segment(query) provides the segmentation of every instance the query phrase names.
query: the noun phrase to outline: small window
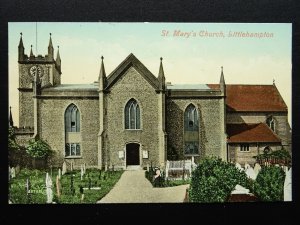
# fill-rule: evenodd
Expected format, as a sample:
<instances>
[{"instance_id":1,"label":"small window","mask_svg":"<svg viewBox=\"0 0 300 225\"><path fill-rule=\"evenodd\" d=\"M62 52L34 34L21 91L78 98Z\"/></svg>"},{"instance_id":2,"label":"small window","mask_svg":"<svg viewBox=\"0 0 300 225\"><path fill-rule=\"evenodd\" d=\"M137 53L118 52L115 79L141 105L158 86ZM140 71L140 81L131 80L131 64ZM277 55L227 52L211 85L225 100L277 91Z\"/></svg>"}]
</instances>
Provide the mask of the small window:
<instances>
[{"instance_id":1,"label":"small window","mask_svg":"<svg viewBox=\"0 0 300 225\"><path fill-rule=\"evenodd\" d=\"M66 109L65 114L65 128L66 132L80 132L80 113L77 107L73 104L72 104Z\"/></svg>"},{"instance_id":2,"label":"small window","mask_svg":"<svg viewBox=\"0 0 300 225\"><path fill-rule=\"evenodd\" d=\"M249 144L241 144L240 147L240 151L243 152L249 152L250 151L249 148Z\"/></svg>"},{"instance_id":3,"label":"small window","mask_svg":"<svg viewBox=\"0 0 300 225\"><path fill-rule=\"evenodd\" d=\"M266 122L267 124L274 133L275 131L275 121L273 117L272 116L268 117L268 118Z\"/></svg>"},{"instance_id":4,"label":"small window","mask_svg":"<svg viewBox=\"0 0 300 225\"><path fill-rule=\"evenodd\" d=\"M80 156L80 144L78 143L67 143L65 147L65 157L74 156Z\"/></svg>"}]
</instances>

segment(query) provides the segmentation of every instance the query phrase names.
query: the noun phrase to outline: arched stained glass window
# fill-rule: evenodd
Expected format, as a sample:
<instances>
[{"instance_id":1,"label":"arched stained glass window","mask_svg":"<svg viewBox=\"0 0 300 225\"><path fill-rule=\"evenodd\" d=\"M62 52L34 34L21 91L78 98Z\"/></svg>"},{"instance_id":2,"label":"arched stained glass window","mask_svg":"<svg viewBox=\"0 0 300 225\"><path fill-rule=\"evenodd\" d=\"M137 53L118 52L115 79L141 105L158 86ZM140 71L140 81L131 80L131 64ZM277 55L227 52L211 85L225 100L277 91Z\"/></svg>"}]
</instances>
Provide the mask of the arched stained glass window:
<instances>
[{"instance_id":1,"label":"arched stained glass window","mask_svg":"<svg viewBox=\"0 0 300 225\"><path fill-rule=\"evenodd\" d=\"M125 129L140 129L140 109L138 104L136 100L134 99L130 99L132 100L129 100L125 107Z\"/></svg>"},{"instance_id":2,"label":"arched stained glass window","mask_svg":"<svg viewBox=\"0 0 300 225\"><path fill-rule=\"evenodd\" d=\"M199 117L198 112L196 108L193 104L190 104L186 109L184 113L184 153L187 155L195 155L199 154Z\"/></svg>"},{"instance_id":3,"label":"arched stained glass window","mask_svg":"<svg viewBox=\"0 0 300 225\"><path fill-rule=\"evenodd\" d=\"M80 132L80 113L76 105L72 104L70 105L69 105L65 112L65 128L66 132Z\"/></svg>"}]
</instances>

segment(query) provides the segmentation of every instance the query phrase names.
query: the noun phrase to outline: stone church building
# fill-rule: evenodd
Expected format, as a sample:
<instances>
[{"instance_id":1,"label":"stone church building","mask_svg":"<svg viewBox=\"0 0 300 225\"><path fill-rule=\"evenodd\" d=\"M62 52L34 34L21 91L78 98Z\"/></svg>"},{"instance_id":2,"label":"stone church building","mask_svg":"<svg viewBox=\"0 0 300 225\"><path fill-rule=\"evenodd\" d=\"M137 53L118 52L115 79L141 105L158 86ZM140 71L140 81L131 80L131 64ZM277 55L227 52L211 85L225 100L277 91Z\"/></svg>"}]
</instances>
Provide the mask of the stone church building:
<instances>
[{"instance_id":1,"label":"stone church building","mask_svg":"<svg viewBox=\"0 0 300 225\"><path fill-rule=\"evenodd\" d=\"M166 160L188 159L194 156L195 162L207 155L215 155L227 161L243 163L247 162L251 164L255 162L253 157L267 148L273 150L285 148L290 149L291 142L290 129L287 118L288 109L275 84L269 85L226 85L222 68L219 84L173 84L166 82L161 58L157 76L151 73L142 62L132 54L125 58L110 74L106 74L103 57L101 58L100 71L96 81L91 84L61 84L62 68L60 55L58 49L55 58L51 35L49 41L48 54L44 56L40 55L35 56L31 49L30 56L26 55L21 35L18 48L19 78L19 128L15 128L19 144L26 145L31 138L38 137L46 141L55 152L53 165L61 165L64 160L77 166L83 163L96 167L112 166L125 169L131 166L144 168L147 164L164 167Z\"/></svg>"}]
</instances>

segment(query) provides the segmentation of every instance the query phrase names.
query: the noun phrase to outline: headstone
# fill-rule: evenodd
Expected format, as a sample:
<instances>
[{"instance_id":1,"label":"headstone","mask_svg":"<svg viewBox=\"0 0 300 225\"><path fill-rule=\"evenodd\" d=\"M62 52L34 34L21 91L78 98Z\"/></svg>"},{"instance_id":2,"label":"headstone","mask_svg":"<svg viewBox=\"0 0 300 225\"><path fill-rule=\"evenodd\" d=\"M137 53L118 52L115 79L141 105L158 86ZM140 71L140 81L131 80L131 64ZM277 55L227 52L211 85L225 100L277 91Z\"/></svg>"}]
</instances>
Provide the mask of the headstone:
<instances>
[{"instance_id":1,"label":"headstone","mask_svg":"<svg viewBox=\"0 0 300 225\"><path fill-rule=\"evenodd\" d=\"M47 199L47 203L52 203L53 199L52 184L52 180L48 173L46 173L46 189Z\"/></svg>"},{"instance_id":2,"label":"headstone","mask_svg":"<svg viewBox=\"0 0 300 225\"><path fill-rule=\"evenodd\" d=\"M15 178L16 176L16 172L14 167L12 167L11 170L11 178Z\"/></svg>"},{"instance_id":3,"label":"headstone","mask_svg":"<svg viewBox=\"0 0 300 225\"><path fill-rule=\"evenodd\" d=\"M56 183L57 197L60 198L61 192L61 187L59 175L57 175L56 178Z\"/></svg>"},{"instance_id":4,"label":"headstone","mask_svg":"<svg viewBox=\"0 0 300 225\"><path fill-rule=\"evenodd\" d=\"M250 190L245 188L242 186L238 184L234 187L236 188L230 193L233 194L249 194L250 192Z\"/></svg>"},{"instance_id":5,"label":"headstone","mask_svg":"<svg viewBox=\"0 0 300 225\"><path fill-rule=\"evenodd\" d=\"M237 161L235 164L235 167L239 169L239 170L243 170L243 169L239 163Z\"/></svg>"},{"instance_id":6,"label":"headstone","mask_svg":"<svg viewBox=\"0 0 300 225\"><path fill-rule=\"evenodd\" d=\"M248 168L246 170L245 168L245 172L247 176L247 177L253 180L255 180L257 175L252 167L250 165L246 167Z\"/></svg>"},{"instance_id":7,"label":"headstone","mask_svg":"<svg viewBox=\"0 0 300 225\"><path fill-rule=\"evenodd\" d=\"M84 175L86 172L86 163L84 163L83 165Z\"/></svg>"},{"instance_id":8,"label":"headstone","mask_svg":"<svg viewBox=\"0 0 300 225\"><path fill-rule=\"evenodd\" d=\"M80 184L79 192L80 190L81 198L81 202L85 201L84 200L84 190L82 186Z\"/></svg>"},{"instance_id":9,"label":"headstone","mask_svg":"<svg viewBox=\"0 0 300 225\"><path fill-rule=\"evenodd\" d=\"M84 170L83 169L83 165L81 163L81 180L83 180Z\"/></svg>"},{"instance_id":10,"label":"headstone","mask_svg":"<svg viewBox=\"0 0 300 225\"><path fill-rule=\"evenodd\" d=\"M256 177L261 169L261 167L259 163L255 163L254 170L254 171L256 175Z\"/></svg>"},{"instance_id":11,"label":"headstone","mask_svg":"<svg viewBox=\"0 0 300 225\"><path fill-rule=\"evenodd\" d=\"M70 170L73 171L73 163L72 161L70 165L71 165L70 168L71 166Z\"/></svg>"},{"instance_id":12,"label":"headstone","mask_svg":"<svg viewBox=\"0 0 300 225\"><path fill-rule=\"evenodd\" d=\"M284 201L292 201L292 168L290 168L286 173L284 184Z\"/></svg>"},{"instance_id":13,"label":"headstone","mask_svg":"<svg viewBox=\"0 0 300 225\"><path fill-rule=\"evenodd\" d=\"M105 166L105 171L107 171L108 167L106 163Z\"/></svg>"},{"instance_id":14,"label":"headstone","mask_svg":"<svg viewBox=\"0 0 300 225\"><path fill-rule=\"evenodd\" d=\"M61 179L61 175L62 173L60 168L59 167L58 174L58 178Z\"/></svg>"},{"instance_id":15,"label":"headstone","mask_svg":"<svg viewBox=\"0 0 300 225\"><path fill-rule=\"evenodd\" d=\"M64 175L67 171L67 166L65 161L64 160L62 167L62 175Z\"/></svg>"},{"instance_id":16,"label":"headstone","mask_svg":"<svg viewBox=\"0 0 300 225\"><path fill-rule=\"evenodd\" d=\"M149 173L149 164L147 164L147 170Z\"/></svg>"},{"instance_id":17,"label":"headstone","mask_svg":"<svg viewBox=\"0 0 300 225\"><path fill-rule=\"evenodd\" d=\"M244 167L245 169L246 170L251 167L248 163L245 163Z\"/></svg>"}]
</instances>

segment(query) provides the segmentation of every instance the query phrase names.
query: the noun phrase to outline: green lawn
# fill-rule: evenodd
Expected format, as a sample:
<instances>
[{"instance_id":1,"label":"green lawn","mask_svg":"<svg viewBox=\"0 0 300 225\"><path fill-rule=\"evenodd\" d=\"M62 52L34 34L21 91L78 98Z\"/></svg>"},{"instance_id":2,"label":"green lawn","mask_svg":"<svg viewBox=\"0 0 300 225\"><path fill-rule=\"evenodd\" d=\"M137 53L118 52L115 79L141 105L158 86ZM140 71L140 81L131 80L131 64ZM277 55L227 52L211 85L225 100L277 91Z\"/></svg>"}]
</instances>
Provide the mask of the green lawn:
<instances>
[{"instance_id":1,"label":"green lawn","mask_svg":"<svg viewBox=\"0 0 300 225\"><path fill-rule=\"evenodd\" d=\"M105 171L97 169L87 169L82 181L80 175L80 170L76 170L69 172L62 176L60 180L61 186L61 194L60 198L57 197L56 188L56 177L58 173L57 169L52 169L53 195L53 201L57 203L64 204L95 203L106 195L116 183L122 175L123 171ZM45 204L47 199L46 193L45 182L46 172L51 173L50 171L22 169L18 175L10 181L9 190L10 199L13 203L20 204ZM26 193L26 181L28 177L30 179L31 189L35 192L27 196ZM81 203L80 185L81 186L88 189L83 189L84 195L84 199ZM73 176L73 186L76 191L72 193L71 186L71 176ZM100 190L93 190L93 187L100 187ZM89 186L92 188L89 190Z\"/></svg>"}]
</instances>

